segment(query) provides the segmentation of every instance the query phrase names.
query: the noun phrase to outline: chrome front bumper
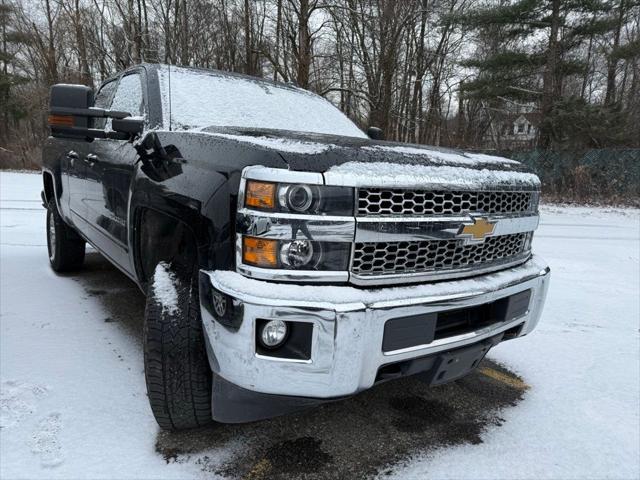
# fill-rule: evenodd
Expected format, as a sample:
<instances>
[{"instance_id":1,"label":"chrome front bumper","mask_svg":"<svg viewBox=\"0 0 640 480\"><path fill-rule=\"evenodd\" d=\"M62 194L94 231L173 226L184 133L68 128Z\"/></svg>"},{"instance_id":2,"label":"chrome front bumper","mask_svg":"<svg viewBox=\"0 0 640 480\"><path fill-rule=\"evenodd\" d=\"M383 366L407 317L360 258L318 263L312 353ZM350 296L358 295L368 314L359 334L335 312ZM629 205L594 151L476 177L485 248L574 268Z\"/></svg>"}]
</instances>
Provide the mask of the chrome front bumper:
<instances>
[{"instance_id":1,"label":"chrome front bumper","mask_svg":"<svg viewBox=\"0 0 640 480\"><path fill-rule=\"evenodd\" d=\"M201 272L201 299L205 297L203 288L211 288L228 296L240 314L233 328L219 322L211 308L201 308L211 367L215 374L242 389L259 393L325 399L350 395L369 388L375 383L378 371L382 366L461 347L482 341L520 325L519 336L526 335L536 327L542 312L550 277L549 267L535 255L531 260L517 267L490 274L463 280L369 290L346 286L337 287L279 284L246 278L234 272L206 271ZM484 304L530 289L531 293L529 307L525 314L517 318L459 335L432 341L428 344L387 352L381 351L385 322L394 318L432 313ZM277 319L313 323L311 356L310 360L295 360L263 356L256 353L256 319ZM209 285L202 283L208 277Z\"/></svg>"}]
</instances>

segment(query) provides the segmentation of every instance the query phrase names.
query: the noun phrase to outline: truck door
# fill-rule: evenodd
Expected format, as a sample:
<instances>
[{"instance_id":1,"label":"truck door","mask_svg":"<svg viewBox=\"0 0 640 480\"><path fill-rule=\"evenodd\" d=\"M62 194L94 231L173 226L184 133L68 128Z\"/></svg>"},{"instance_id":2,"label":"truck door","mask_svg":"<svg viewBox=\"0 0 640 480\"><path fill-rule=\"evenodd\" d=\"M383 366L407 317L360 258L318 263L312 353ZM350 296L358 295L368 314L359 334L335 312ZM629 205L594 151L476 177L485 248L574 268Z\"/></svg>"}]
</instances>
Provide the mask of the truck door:
<instances>
[{"instance_id":1,"label":"truck door","mask_svg":"<svg viewBox=\"0 0 640 480\"><path fill-rule=\"evenodd\" d=\"M125 140L103 139L96 139L90 145L86 159L90 180L87 184L87 202L88 220L93 228L89 238L96 247L127 272L132 273L133 269L129 257L129 226L128 209L131 183L133 179L137 154L131 142ZM123 75L117 86L109 109L128 112L133 116L145 116L145 103L143 97L142 71L135 71ZM108 131L111 127L111 120L108 119L105 126Z\"/></svg>"},{"instance_id":2,"label":"truck door","mask_svg":"<svg viewBox=\"0 0 640 480\"><path fill-rule=\"evenodd\" d=\"M61 161L61 166L63 189L67 188L67 194L62 197L69 204L62 206L64 214L69 216L74 225L87 236L91 233L91 228L89 224L88 207L87 201L88 197L89 184L92 180L93 173L89 168L89 161L87 157L91 150L91 143L83 139L65 140L65 152ZM104 84L95 96L95 107L107 109L116 85L115 80ZM95 128L104 128L104 119L95 121Z\"/></svg>"},{"instance_id":3,"label":"truck door","mask_svg":"<svg viewBox=\"0 0 640 480\"><path fill-rule=\"evenodd\" d=\"M65 148L60 160L61 162L61 176L63 188L63 194L60 200L62 203L67 202L61 205L62 213L65 217L70 217L71 222L79 229L84 231L86 219L86 206L84 202L85 194L85 183L86 171L83 159L86 155L87 151L87 142L83 139L64 139Z\"/></svg>"}]
</instances>

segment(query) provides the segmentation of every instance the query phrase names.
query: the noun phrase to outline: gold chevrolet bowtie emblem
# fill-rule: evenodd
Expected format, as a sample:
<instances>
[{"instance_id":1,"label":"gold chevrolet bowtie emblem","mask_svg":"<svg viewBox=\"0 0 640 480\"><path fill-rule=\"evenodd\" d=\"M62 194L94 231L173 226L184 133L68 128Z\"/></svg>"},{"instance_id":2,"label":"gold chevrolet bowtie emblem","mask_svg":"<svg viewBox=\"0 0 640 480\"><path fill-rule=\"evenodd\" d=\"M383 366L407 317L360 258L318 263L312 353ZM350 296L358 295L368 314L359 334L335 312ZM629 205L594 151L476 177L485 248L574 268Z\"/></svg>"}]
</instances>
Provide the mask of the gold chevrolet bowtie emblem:
<instances>
[{"instance_id":1,"label":"gold chevrolet bowtie emblem","mask_svg":"<svg viewBox=\"0 0 640 480\"><path fill-rule=\"evenodd\" d=\"M486 219L482 218L475 218L473 224L462 225L458 233L458 236L462 237L474 242L481 242L487 237L492 235L495 229L496 222L490 222Z\"/></svg>"}]
</instances>

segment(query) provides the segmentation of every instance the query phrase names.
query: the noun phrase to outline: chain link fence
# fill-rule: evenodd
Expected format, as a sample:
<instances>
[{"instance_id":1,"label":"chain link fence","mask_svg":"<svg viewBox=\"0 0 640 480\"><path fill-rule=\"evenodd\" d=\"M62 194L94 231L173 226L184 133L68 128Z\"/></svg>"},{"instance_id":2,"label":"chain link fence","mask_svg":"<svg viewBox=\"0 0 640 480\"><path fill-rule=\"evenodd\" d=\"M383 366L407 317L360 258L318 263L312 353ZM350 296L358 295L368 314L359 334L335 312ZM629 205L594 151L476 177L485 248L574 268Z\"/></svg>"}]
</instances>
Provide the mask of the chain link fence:
<instances>
[{"instance_id":1,"label":"chain link fence","mask_svg":"<svg viewBox=\"0 0 640 480\"><path fill-rule=\"evenodd\" d=\"M501 152L502 156L520 161L537 173L541 179L544 198L551 201L614 204L640 206L640 149L593 149L580 154L573 152L559 152L536 150L524 152Z\"/></svg>"}]
</instances>

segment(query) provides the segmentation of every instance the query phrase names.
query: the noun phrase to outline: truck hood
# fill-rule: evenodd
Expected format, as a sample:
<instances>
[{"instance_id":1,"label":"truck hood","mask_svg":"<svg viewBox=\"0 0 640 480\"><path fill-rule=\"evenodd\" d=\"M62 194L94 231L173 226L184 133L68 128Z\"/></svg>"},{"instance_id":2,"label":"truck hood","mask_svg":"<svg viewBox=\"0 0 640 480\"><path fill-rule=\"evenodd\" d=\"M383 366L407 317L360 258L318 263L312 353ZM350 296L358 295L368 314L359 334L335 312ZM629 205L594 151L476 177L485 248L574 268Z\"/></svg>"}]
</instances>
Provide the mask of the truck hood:
<instances>
[{"instance_id":1,"label":"truck hood","mask_svg":"<svg viewBox=\"0 0 640 480\"><path fill-rule=\"evenodd\" d=\"M539 188L539 179L520 163L511 159L433 146L372 140L368 138L347 137L277 130L250 130L212 127L199 130L204 134L211 135L269 150L276 150L290 170L319 172L324 174L326 183L355 186L382 186L387 185L418 186L440 184L449 187L453 184L468 187L528 187Z\"/></svg>"}]
</instances>

